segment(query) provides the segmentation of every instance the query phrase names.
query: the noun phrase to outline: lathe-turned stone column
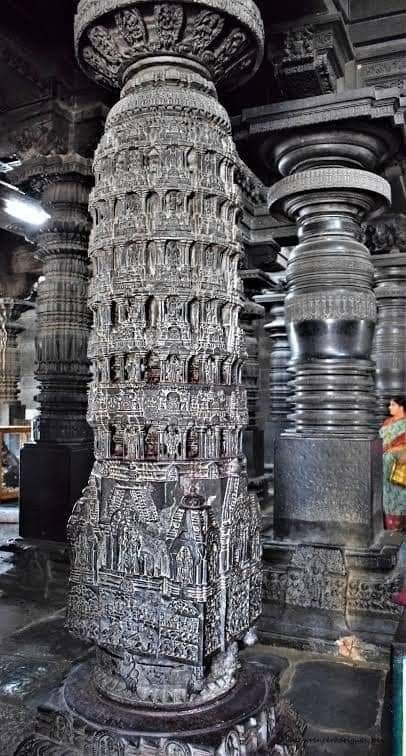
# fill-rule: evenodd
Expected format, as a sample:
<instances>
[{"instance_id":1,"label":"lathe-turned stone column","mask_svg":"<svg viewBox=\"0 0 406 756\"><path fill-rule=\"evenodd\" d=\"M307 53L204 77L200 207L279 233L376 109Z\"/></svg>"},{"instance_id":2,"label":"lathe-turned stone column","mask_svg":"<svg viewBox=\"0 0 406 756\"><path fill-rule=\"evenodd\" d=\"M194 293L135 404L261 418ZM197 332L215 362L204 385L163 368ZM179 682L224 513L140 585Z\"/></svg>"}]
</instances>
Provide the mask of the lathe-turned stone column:
<instances>
[{"instance_id":1,"label":"lathe-turned stone column","mask_svg":"<svg viewBox=\"0 0 406 756\"><path fill-rule=\"evenodd\" d=\"M288 370L290 359L290 347L287 333L285 313L285 305L286 291L282 288L256 297L256 301L265 308L266 316L266 322L264 328L268 336L269 350L269 413L266 426L265 445L266 452L265 463L266 469L273 473L274 461L275 443L280 434L287 426L290 407L288 400L291 390L289 385L290 377Z\"/></svg>"},{"instance_id":2,"label":"lathe-turned stone column","mask_svg":"<svg viewBox=\"0 0 406 756\"><path fill-rule=\"evenodd\" d=\"M72 741L80 752L129 754L219 754L259 752L273 737L268 682L249 666L239 671L238 641L252 642L252 627L261 611L260 520L257 500L248 493L245 461L242 454L242 427L247 418L245 393L241 387L243 341L238 321L241 298L237 269L241 249L237 223L241 199L234 178L237 156L226 111L219 104L213 82L252 72L262 47L262 24L255 4L246 0L235 6L223 0L205 2L156 3L82 0L77 8L76 35L78 58L91 76L122 87L121 98L108 115L105 133L95 155L96 184L90 202L94 223L90 246L94 274L89 294L95 325L88 350L94 366L88 417L94 429L96 462L86 490L74 509L69 526L72 561L68 627L75 634L97 645L95 662L79 666L68 679L58 703L69 725L59 727L56 709L41 712L38 734L28 745L39 754L45 738L68 747Z\"/></svg>"},{"instance_id":3,"label":"lathe-turned stone column","mask_svg":"<svg viewBox=\"0 0 406 756\"><path fill-rule=\"evenodd\" d=\"M372 258L375 270L375 292L378 308L378 318L373 347L373 355L376 365L376 389L378 397L378 411L381 422L388 416L388 405L391 398L406 395L406 216L389 214L380 217L368 225L366 231L366 242L373 256Z\"/></svg>"},{"instance_id":4,"label":"lathe-turned stone column","mask_svg":"<svg viewBox=\"0 0 406 756\"><path fill-rule=\"evenodd\" d=\"M347 128L328 131L298 133L283 142L275 149L275 160L284 178L269 190L270 208L278 207L297 222L299 243L290 256L287 269L286 320L292 353L293 385L293 428L281 435L276 455L275 528L277 537L358 547L371 545L382 524L381 493L381 451L377 433L376 401L371 353L376 317L376 302L373 290L373 267L368 250L361 242L361 222L367 214L391 198L388 182L371 172L386 149L385 136L375 130L363 135L361 146L357 131Z\"/></svg>"},{"instance_id":5,"label":"lathe-turned stone column","mask_svg":"<svg viewBox=\"0 0 406 756\"><path fill-rule=\"evenodd\" d=\"M38 287L37 311L36 368L35 375L39 385L40 414L36 420L35 443L27 445L22 452L20 502L21 511L20 534L25 537L62 541L66 539L66 525L73 506L87 482L93 459L93 442L92 431L86 420L87 404L87 389L90 378L90 367L87 354L91 317L87 304L88 278L88 246L90 223L87 206L92 177L90 160L72 154L68 156L56 156L33 159L24 163L15 176L18 183L35 188L39 194L43 205L51 215L51 220L37 233L35 253L44 266Z\"/></svg>"},{"instance_id":6,"label":"lathe-turned stone column","mask_svg":"<svg viewBox=\"0 0 406 756\"><path fill-rule=\"evenodd\" d=\"M20 360L18 336L23 330L23 326L17 322L19 317L27 310L34 306L29 302L11 297L0 297L0 396L1 424L8 425L12 420L10 413L12 405L18 406L19 398Z\"/></svg>"}]
</instances>

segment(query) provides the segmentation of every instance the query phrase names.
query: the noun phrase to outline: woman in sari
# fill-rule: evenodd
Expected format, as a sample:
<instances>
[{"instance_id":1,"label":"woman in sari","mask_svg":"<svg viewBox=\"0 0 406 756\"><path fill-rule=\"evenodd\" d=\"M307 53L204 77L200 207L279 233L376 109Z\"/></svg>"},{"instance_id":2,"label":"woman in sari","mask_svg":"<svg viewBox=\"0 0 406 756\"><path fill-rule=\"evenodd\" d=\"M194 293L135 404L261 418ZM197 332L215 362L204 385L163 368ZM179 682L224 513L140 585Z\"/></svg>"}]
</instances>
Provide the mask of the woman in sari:
<instances>
[{"instance_id":1,"label":"woman in sari","mask_svg":"<svg viewBox=\"0 0 406 756\"><path fill-rule=\"evenodd\" d=\"M380 435L383 441L383 504L385 520L385 529L390 530L406 530L406 488L400 485L391 482L391 476L394 464L398 460L402 463L406 463L406 397L395 397L390 401L389 408L390 417L384 423L380 431Z\"/></svg>"}]
</instances>

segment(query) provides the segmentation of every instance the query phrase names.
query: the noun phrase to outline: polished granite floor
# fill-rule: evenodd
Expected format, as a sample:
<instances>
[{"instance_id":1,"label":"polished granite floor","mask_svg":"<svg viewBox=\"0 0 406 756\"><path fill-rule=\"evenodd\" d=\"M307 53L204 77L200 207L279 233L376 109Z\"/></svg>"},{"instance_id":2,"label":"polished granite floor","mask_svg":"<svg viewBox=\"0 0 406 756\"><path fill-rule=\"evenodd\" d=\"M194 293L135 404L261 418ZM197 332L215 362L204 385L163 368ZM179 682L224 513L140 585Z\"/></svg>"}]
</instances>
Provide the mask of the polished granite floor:
<instances>
[{"instance_id":1,"label":"polished granite floor","mask_svg":"<svg viewBox=\"0 0 406 756\"><path fill-rule=\"evenodd\" d=\"M17 526L13 524L0 524L0 756L12 756L16 745L32 727L37 706L62 679L74 661L88 653L87 647L71 638L64 630L64 609L67 585L66 551L63 545L26 543L16 540ZM249 654L253 663L271 670L279 676L282 691L307 723L307 756L390 756L387 669L381 664L350 663L329 657L282 648L258 646Z\"/></svg>"}]
</instances>

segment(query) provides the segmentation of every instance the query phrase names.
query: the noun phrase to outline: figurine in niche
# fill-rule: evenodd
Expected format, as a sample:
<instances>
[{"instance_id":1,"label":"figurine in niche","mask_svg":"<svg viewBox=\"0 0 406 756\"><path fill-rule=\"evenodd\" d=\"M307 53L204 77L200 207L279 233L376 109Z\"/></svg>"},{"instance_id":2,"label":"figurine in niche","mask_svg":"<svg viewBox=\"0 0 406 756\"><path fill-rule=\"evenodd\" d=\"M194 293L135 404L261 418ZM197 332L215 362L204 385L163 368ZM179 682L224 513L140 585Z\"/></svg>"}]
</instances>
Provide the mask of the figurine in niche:
<instances>
[{"instance_id":1,"label":"figurine in niche","mask_svg":"<svg viewBox=\"0 0 406 756\"><path fill-rule=\"evenodd\" d=\"M157 326L159 317L159 307L158 302L154 296L149 296L145 304L145 309L146 321L147 327L151 328L155 328Z\"/></svg>"},{"instance_id":2,"label":"figurine in niche","mask_svg":"<svg viewBox=\"0 0 406 756\"><path fill-rule=\"evenodd\" d=\"M176 190L171 190L167 192L166 199L166 209L167 213L171 215L175 215L183 211L183 201L182 196L180 192Z\"/></svg>"},{"instance_id":3,"label":"figurine in niche","mask_svg":"<svg viewBox=\"0 0 406 756\"><path fill-rule=\"evenodd\" d=\"M160 383L160 361L159 356L154 353L150 353L147 358L145 373L145 379L148 384L152 384L156 385Z\"/></svg>"},{"instance_id":4,"label":"figurine in niche","mask_svg":"<svg viewBox=\"0 0 406 756\"><path fill-rule=\"evenodd\" d=\"M178 356L176 355L169 355L166 364L166 380L170 382L179 383L182 379L182 366Z\"/></svg>"},{"instance_id":5,"label":"figurine in niche","mask_svg":"<svg viewBox=\"0 0 406 756\"><path fill-rule=\"evenodd\" d=\"M173 392L170 392L167 396L167 400L166 404L167 408L168 411L174 413L178 413L182 410L181 409L180 399L178 394Z\"/></svg>"},{"instance_id":6,"label":"figurine in niche","mask_svg":"<svg viewBox=\"0 0 406 756\"><path fill-rule=\"evenodd\" d=\"M169 176L179 176L178 159L178 148L174 145L170 145L166 148L166 152L165 154L167 166L167 171Z\"/></svg>"},{"instance_id":7,"label":"figurine in niche","mask_svg":"<svg viewBox=\"0 0 406 756\"><path fill-rule=\"evenodd\" d=\"M189 172L193 177L197 176L199 168L199 157L197 152L195 148L191 148L188 152L186 158L186 164Z\"/></svg>"},{"instance_id":8,"label":"figurine in niche","mask_svg":"<svg viewBox=\"0 0 406 756\"><path fill-rule=\"evenodd\" d=\"M179 261L179 249L178 245L176 241L171 240L167 242L166 249L166 263L168 267L171 272L177 272Z\"/></svg>"},{"instance_id":9,"label":"figurine in niche","mask_svg":"<svg viewBox=\"0 0 406 756\"><path fill-rule=\"evenodd\" d=\"M126 355L125 362L125 379L131 381L141 381L141 376L140 359L135 353L131 353Z\"/></svg>"},{"instance_id":10,"label":"figurine in niche","mask_svg":"<svg viewBox=\"0 0 406 756\"><path fill-rule=\"evenodd\" d=\"M200 305L197 299L195 299L189 302L188 309L188 318L191 328L192 332L197 333L199 329L199 325Z\"/></svg>"},{"instance_id":11,"label":"figurine in niche","mask_svg":"<svg viewBox=\"0 0 406 756\"><path fill-rule=\"evenodd\" d=\"M155 177L158 173L160 166L161 162L160 158L160 154L156 148L152 148L147 157L147 161L148 169L150 174Z\"/></svg>"},{"instance_id":12,"label":"figurine in niche","mask_svg":"<svg viewBox=\"0 0 406 756\"><path fill-rule=\"evenodd\" d=\"M171 320L176 321L178 317L179 313L179 299L175 296L171 296L167 298L166 305L166 310L167 318Z\"/></svg>"},{"instance_id":13,"label":"figurine in niche","mask_svg":"<svg viewBox=\"0 0 406 756\"><path fill-rule=\"evenodd\" d=\"M116 426L111 426L110 436L111 438L110 448L112 457L123 457L123 447L122 438L117 429Z\"/></svg>"},{"instance_id":14,"label":"figurine in niche","mask_svg":"<svg viewBox=\"0 0 406 756\"><path fill-rule=\"evenodd\" d=\"M151 460L156 460L158 456L158 435L156 431L150 429L146 434L145 443L145 458Z\"/></svg>"},{"instance_id":15,"label":"figurine in niche","mask_svg":"<svg viewBox=\"0 0 406 756\"><path fill-rule=\"evenodd\" d=\"M156 243L152 241L147 243L146 256L146 270L149 275L155 275L157 268L158 256Z\"/></svg>"},{"instance_id":16,"label":"figurine in niche","mask_svg":"<svg viewBox=\"0 0 406 756\"><path fill-rule=\"evenodd\" d=\"M188 459L194 459L199 457L199 437L197 432L193 430L189 430L187 435L186 452Z\"/></svg>"},{"instance_id":17,"label":"figurine in niche","mask_svg":"<svg viewBox=\"0 0 406 756\"><path fill-rule=\"evenodd\" d=\"M170 425L166 430L164 434L164 443L167 457L172 460L178 459L180 455L181 440L179 432L176 426Z\"/></svg>"},{"instance_id":18,"label":"figurine in niche","mask_svg":"<svg viewBox=\"0 0 406 756\"><path fill-rule=\"evenodd\" d=\"M198 359L196 357L192 357L189 363L188 370L188 379L190 383L194 384L198 384L200 381L200 367Z\"/></svg>"},{"instance_id":19,"label":"figurine in niche","mask_svg":"<svg viewBox=\"0 0 406 756\"><path fill-rule=\"evenodd\" d=\"M156 192L152 192L147 196L145 208L146 210L147 219L150 229L154 228L156 224L156 218L159 210L159 206L160 202L159 196Z\"/></svg>"},{"instance_id":20,"label":"figurine in niche","mask_svg":"<svg viewBox=\"0 0 406 756\"><path fill-rule=\"evenodd\" d=\"M138 217L141 213L141 202L139 197L134 191L126 195L126 215L130 217L134 216Z\"/></svg>"},{"instance_id":21,"label":"figurine in niche","mask_svg":"<svg viewBox=\"0 0 406 756\"><path fill-rule=\"evenodd\" d=\"M121 366L120 362L118 357L113 356L110 361L110 378L111 382L116 383L120 382L122 377Z\"/></svg>"},{"instance_id":22,"label":"figurine in niche","mask_svg":"<svg viewBox=\"0 0 406 756\"><path fill-rule=\"evenodd\" d=\"M124 151L119 152L117 156L116 167L116 171L128 171L128 155L127 150L122 150Z\"/></svg>"},{"instance_id":23,"label":"figurine in niche","mask_svg":"<svg viewBox=\"0 0 406 756\"><path fill-rule=\"evenodd\" d=\"M176 557L177 571L177 580L181 583L193 584L193 568L194 566L193 559L189 550L187 547L183 546L178 553Z\"/></svg>"}]
</instances>

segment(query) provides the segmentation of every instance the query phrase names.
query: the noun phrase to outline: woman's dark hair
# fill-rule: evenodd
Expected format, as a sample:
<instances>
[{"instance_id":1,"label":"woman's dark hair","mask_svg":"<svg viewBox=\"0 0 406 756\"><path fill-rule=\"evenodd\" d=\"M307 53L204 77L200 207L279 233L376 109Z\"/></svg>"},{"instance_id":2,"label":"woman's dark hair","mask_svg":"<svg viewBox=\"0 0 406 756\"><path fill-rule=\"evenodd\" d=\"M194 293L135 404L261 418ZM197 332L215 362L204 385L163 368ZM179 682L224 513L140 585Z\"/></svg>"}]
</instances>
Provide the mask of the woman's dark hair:
<instances>
[{"instance_id":1,"label":"woman's dark hair","mask_svg":"<svg viewBox=\"0 0 406 756\"><path fill-rule=\"evenodd\" d=\"M392 399L392 401L396 402L396 404L397 404L403 408L406 413L406 397L404 396L393 396Z\"/></svg>"}]
</instances>

